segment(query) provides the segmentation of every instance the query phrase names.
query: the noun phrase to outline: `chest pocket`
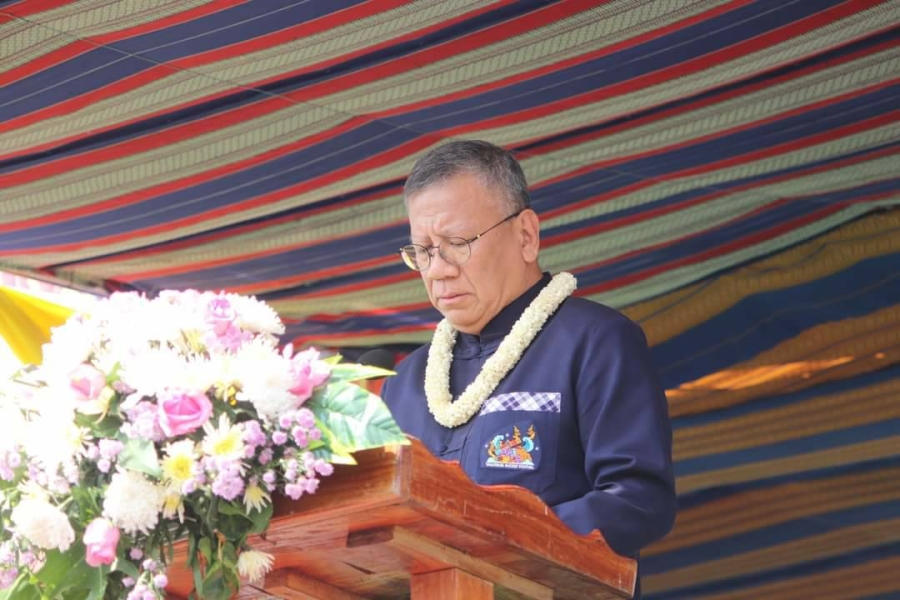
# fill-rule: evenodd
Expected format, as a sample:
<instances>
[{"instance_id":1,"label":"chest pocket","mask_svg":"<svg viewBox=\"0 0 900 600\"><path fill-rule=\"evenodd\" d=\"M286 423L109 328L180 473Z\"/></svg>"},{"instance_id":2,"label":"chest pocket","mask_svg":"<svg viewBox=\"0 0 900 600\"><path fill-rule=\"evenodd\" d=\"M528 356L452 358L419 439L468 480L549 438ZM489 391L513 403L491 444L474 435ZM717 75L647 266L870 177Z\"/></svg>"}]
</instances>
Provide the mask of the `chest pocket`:
<instances>
[{"instance_id":1,"label":"chest pocket","mask_svg":"<svg viewBox=\"0 0 900 600\"><path fill-rule=\"evenodd\" d=\"M561 394L546 392L513 392L492 397L487 400L475 420L467 438L462 453L462 462L465 470L473 481L481 485L518 485L538 494L555 484L557 469L557 448L559 439Z\"/></svg>"}]
</instances>

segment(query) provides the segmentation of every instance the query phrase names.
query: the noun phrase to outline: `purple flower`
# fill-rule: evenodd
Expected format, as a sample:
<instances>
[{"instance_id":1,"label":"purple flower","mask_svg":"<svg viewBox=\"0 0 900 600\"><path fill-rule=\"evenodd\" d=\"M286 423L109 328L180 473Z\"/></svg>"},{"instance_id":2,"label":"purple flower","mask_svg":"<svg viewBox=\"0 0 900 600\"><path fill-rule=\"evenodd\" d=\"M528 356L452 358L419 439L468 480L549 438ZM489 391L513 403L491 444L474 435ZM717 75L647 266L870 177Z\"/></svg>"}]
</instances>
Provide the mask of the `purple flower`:
<instances>
[{"instance_id":1,"label":"purple flower","mask_svg":"<svg viewBox=\"0 0 900 600\"><path fill-rule=\"evenodd\" d=\"M254 420L244 422L243 426L244 432L243 438L246 443L251 446L260 446L265 444L267 440L265 435L259 422Z\"/></svg>"},{"instance_id":2,"label":"purple flower","mask_svg":"<svg viewBox=\"0 0 900 600\"><path fill-rule=\"evenodd\" d=\"M10 587L14 583L18 576L18 569L14 567L6 569L0 569L0 589L4 589Z\"/></svg>"},{"instance_id":3,"label":"purple flower","mask_svg":"<svg viewBox=\"0 0 900 600\"><path fill-rule=\"evenodd\" d=\"M334 469L333 465L327 462L322 459L315 460L314 469L318 474L324 476L328 476L332 474Z\"/></svg>"},{"instance_id":4,"label":"purple flower","mask_svg":"<svg viewBox=\"0 0 900 600\"><path fill-rule=\"evenodd\" d=\"M94 461L98 459L100 455L100 452L97 446L92 444L87 447L85 452L85 456L90 460Z\"/></svg>"},{"instance_id":5,"label":"purple flower","mask_svg":"<svg viewBox=\"0 0 900 600\"><path fill-rule=\"evenodd\" d=\"M101 457L111 460L116 458L123 448L122 442L110 439L100 439L98 442L98 450Z\"/></svg>"},{"instance_id":6,"label":"purple flower","mask_svg":"<svg viewBox=\"0 0 900 600\"><path fill-rule=\"evenodd\" d=\"M272 442L277 445L281 445L285 443L288 439L286 433L281 431L277 431L272 434Z\"/></svg>"},{"instance_id":7,"label":"purple flower","mask_svg":"<svg viewBox=\"0 0 900 600\"><path fill-rule=\"evenodd\" d=\"M305 488L302 484L292 483L286 485L284 491L285 494L294 500L298 499L304 494Z\"/></svg>"},{"instance_id":8,"label":"purple flower","mask_svg":"<svg viewBox=\"0 0 900 600\"><path fill-rule=\"evenodd\" d=\"M143 556L143 551L138 547L132 547L129 552L129 557L133 560L140 560Z\"/></svg>"},{"instance_id":9,"label":"purple flower","mask_svg":"<svg viewBox=\"0 0 900 600\"><path fill-rule=\"evenodd\" d=\"M232 500L239 496L244 490L244 482L239 473L231 469L226 468L220 471L212 484L212 490L214 494L228 500Z\"/></svg>"},{"instance_id":10,"label":"purple flower","mask_svg":"<svg viewBox=\"0 0 900 600\"><path fill-rule=\"evenodd\" d=\"M111 463L107 458L102 458L97 461L97 466L100 471L104 473L108 473L111 468Z\"/></svg>"},{"instance_id":11,"label":"purple flower","mask_svg":"<svg viewBox=\"0 0 900 600\"><path fill-rule=\"evenodd\" d=\"M165 588L168 584L168 580L165 574L157 574L153 579L154 586L159 589Z\"/></svg>"},{"instance_id":12,"label":"purple flower","mask_svg":"<svg viewBox=\"0 0 900 600\"><path fill-rule=\"evenodd\" d=\"M297 411L296 420L298 424L306 429L312 429L315 425L315 419L314 415L310 409L302 408Z\"/></svg>"},{"instance_id":13,"label":"purple flower","mask_svg":"<svg viewBox=\"0 0 900 600\"><path fill-rule=\"evenodd\" d=\"M299 426L295 426L291 432L293 438L295 442L298 446L303 447L307 446L309 441L307 436L307 432L303 428Z\"/></svg>"},{"instance_id":14,"label":"purple flower","mask_svg":"<svg viewBox=\"0 0 900 600\"><path fill-rule=\"evenodd\" d=\"M122 427L122 433L129 437L136 437L153 441L161 441L165 436L159 424L159 414L156 405L146 401L141 401L131 408L126 410L126 415L128 422L124 423Z\"/></svg>"}]
</instances>

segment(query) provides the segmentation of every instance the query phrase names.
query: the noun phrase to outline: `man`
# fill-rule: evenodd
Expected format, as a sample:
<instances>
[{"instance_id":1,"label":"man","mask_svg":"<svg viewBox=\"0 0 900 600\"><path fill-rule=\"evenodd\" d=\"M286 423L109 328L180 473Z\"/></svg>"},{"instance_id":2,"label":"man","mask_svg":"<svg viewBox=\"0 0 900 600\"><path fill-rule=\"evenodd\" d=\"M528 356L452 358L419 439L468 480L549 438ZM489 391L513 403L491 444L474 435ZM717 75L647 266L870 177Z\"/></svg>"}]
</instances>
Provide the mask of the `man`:
<instances>
[{"instance_id":1,"label":"man","mask_svg":"<svg viewBox=\"0 0 900 600\"><path fill-rule=\"evenodd\" d=\"M452 142L430 151L416 163L404 187L412 242L399 251L406 265L421 273L430 301L444 317L430 344L411 353L397 368L397 375L385 381L382 393L401 429L421 440L440 459L457 461L477 484L514 484L533 490L575 533L586 534L597 528L616 552L630 556L670 531L676 510L671 458L671 432L665 396L653 370L644 335L638 326L610 308L571 295L575 281L570 274L545 275L538 264L539 224L520 165L511 154L484 141Z\"/></svg>"}]
</instances>

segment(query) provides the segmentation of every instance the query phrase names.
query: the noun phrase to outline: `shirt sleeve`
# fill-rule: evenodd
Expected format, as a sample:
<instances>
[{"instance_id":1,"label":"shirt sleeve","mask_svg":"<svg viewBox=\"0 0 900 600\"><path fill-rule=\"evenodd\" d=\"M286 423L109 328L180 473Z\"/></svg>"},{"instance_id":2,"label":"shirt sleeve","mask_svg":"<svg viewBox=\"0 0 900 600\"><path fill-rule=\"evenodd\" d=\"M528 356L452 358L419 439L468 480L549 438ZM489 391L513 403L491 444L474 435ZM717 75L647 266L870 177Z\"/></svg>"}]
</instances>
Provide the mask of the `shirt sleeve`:
<instances>
[{"instance_id":1,"label":"shirt sleeve","mask_svg":"<svg viewBox=\"0 0 900 600\"><path fill-rule=\"evenodd\" d=\"M575 360L578 425L585 458L585 472L593 487L586 495L554 506L556 514L577 533L585 535L598 528L612 549L622 555L635 556L643 547L667 534L674 523L676 503L671 454L672 437L665 394L652 365L644 334L639 326L624 318L605 322L595 330L579 361Z\"/></svg>"}]
</instances>

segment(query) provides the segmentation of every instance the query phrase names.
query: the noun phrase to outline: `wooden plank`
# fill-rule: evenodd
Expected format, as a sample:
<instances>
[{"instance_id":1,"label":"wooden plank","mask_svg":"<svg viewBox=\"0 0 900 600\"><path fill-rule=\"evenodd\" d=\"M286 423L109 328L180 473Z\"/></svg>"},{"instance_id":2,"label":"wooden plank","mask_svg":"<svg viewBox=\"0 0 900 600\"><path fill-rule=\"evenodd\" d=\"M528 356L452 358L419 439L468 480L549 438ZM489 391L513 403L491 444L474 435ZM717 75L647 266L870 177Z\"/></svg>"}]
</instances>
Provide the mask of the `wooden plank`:
<instances>
[{"instance_id":1,"label":"wooden plank","mask_svg":"<svg viewBox=\"0 0 900 600\"><path fill-rule=\"evenodd\" d=\"M522 488L508 485L480 486L473 484L458 464L443 463L434 457L421 443L404 448L405 467L411 475L404 481L409 504L424 515L452 526L458 530L485 536L519 550L533 558L534 571L515 571L528 579L540 579L549 576L564 586L579 585L578 579L589 578L596 582L588 597L581 590L577 598L631 597L636 583L637 568L634 560L614 553L597 530L586 536L576 535L535 495ZM581 575L572 577L564 572Z\"/></svg>"},{"instance_id":2,"label":"wooden plank","mask_svg":"<svg viewBox=\"0 0 900 600\"><path fill-rule=\"evenodd\" d=\"M440 569L445 565L420 552L413 558L398 550L379 556L377 545L346 548L349 534L387 527L401 527L419 536L450 547L528 581L552 589L556 600L614 600L629 597L634 586L636 561L613 554L597 533L587 536L574 535L539 498L524 489L507 486L477 486L455 465L437 460L415 439L412 444L392 453L379 449L357 453L358 466L336 466L334 475L325 479L318 493L294 501L274 495L275 515L265 536L252 536L247 544L274 555L273 570L293 569L314 579L365 598L382 599L408 596L411 576ZM166 592L186 599L192 589L192 577L186 563L187 543L178 542ZM493 595L498 600L520 599L524 595L498 584Z\"/></svg>"},{"instance_id":3,"label":"wooden plank","mask_svg":"<svg viewBox=\"0 0 900 600\"><path fill-rule=\"evenodd\" d=\"M264 589L286 600L365 600L364 598L350 592L343 590L311 577L293 569L282 569L271 573L266 577Z\"/></svg>"},{"instance_id":4,"label":"wooden plank","mask_svg":"<svg viewBox=\"0 0 900 600\"><path fill-rule=\"evenodd\" d=\"M437 571L413 576L411 582L411 600L494 600L493 585L489 582L480 579L458 569L448 569Z\"/></svg>"},{"instance_id":5,"label":"wooden plank","mask_svg":"<svg viewBox=\"0 0 900 600\"><path fill-rule=\"evenodd\" d=\"M348 536L347 545L349 549L375 545L402 553L412 558L432 562L428 570L434 569L435 562L446 568L453 567L499 586L505 587L533 600L553 600L553 589L509 572L495 565L441 543L432 540L401 527L385 527L378 529L352 533Z\"/></svg>"}]
</instances>

